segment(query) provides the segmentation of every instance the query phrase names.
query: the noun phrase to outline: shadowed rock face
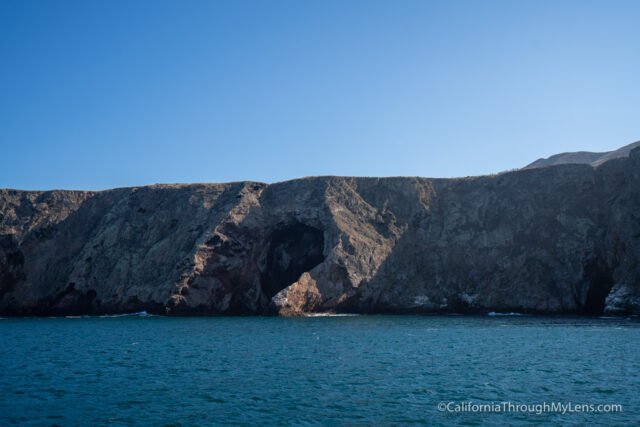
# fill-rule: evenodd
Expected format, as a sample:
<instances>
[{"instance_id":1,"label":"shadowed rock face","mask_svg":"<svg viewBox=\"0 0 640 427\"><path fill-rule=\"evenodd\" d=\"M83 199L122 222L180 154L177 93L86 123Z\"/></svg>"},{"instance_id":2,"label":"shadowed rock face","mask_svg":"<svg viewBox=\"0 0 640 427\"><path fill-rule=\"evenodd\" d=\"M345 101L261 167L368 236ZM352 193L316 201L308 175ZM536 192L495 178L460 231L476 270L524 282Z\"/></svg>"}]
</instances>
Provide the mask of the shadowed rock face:
<instances>
[{"instance_id":1,"label":"shadowed rock face","mask_svg":"<svg viewBox=\"0 0 640 427\"><path fill-rule=\"evenodd\" d=\"M640 312L640 149L633 149L628 157L615 158L599 165L569 164L529 169L489 176L458 179L321 177L296 180L271 185L249 182L222 184L164 185L95 192L0 190L0 315L41 315L119 313L145 310L163 314L218 314L273 313L291 315L322 311L371 312L469 312L504 311L595 314Z\"/></svg>"},{"instance_id":2,"label":"shadowed rock face","mask_svg":"<svg viewBox=\"0 0 640 427\"><path fill-rule=\"evenodd\" d=\"M303 273L311 270L323 261L324 238L321 230L299 223L279 226L268 238L269 242L265 268L261 280L261 288L265 297L270 300L279 292L298 280Z\"/></svg>"}]
</instances>

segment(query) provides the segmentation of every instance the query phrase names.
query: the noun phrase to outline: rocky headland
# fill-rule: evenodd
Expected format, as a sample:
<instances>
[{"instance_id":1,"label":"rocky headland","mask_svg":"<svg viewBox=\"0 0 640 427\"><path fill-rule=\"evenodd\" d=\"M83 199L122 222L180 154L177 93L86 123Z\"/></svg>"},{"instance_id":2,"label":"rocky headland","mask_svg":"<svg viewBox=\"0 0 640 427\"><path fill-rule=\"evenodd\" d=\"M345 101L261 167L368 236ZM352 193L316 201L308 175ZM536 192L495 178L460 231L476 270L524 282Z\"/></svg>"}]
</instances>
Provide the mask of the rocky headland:
<instances>
[{"instance_id":1,"label":"rocky headland","mask_svg":"<svg viewBox=\"0 0 640 427\"><path fill-rule=\"evenodd\" d=\"M523 169L494 175L454 179L313 177L272 184L245 182L219 184L159 185L99 191L40 191L0 190L0 315L67 315L121 313L140 311L169 315L266 314L296 315L315 312L406 313L481 313L491 311L570 314L640 314L640 148L633 144L611 153L568 153L537 161Z\"/></svg>"}]
</instances>

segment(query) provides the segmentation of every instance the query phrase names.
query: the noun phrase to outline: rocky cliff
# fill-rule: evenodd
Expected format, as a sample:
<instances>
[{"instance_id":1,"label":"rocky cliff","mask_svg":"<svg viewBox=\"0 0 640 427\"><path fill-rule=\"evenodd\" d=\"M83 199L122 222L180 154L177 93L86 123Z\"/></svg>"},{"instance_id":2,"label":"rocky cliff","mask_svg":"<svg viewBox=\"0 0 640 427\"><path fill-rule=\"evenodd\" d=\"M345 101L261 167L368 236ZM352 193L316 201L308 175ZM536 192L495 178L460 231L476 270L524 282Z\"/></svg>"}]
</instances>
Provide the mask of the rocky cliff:
<instances>
[{"instance_id":1,"label":"rocky cliff","mask_svg":"<svg viewBox=\"0 0 640 427\"><path fill-rule=\"evenodd\" d=\"M625 157L615 158L597 165L569 164L527 169L495 175L460 179L317 177L268 185L252 182L221 184L160 185L95 192L0 190L0 315L48 315L118 313L144 310L162 314L219 314L276 313L290 316L307 312L470 312L507 311L553 313L640 313L640 147Z\"/></svg>"}]
</instances>

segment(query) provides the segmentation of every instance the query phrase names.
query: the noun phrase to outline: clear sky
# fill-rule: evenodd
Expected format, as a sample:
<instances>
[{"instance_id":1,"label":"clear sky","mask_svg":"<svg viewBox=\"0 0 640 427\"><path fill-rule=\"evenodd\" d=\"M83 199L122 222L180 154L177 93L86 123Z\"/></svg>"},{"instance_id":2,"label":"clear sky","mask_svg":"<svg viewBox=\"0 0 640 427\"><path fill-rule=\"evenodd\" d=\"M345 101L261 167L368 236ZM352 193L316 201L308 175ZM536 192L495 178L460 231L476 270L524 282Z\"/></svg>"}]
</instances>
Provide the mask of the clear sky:
<instances>
[{"instance_id":1,"label":"clear sky","mask_svg":"<svg viewBox=\"0 0 640 427\"><path fill-rule=\"evenodd\" d=\"M582 150L607 151L640 139L640 1L518 1L296 0L292 1L94 0L1 0L0 11L0 187L31 189L96 189L157 183L251 180L271 182L312 175L451 177L482 174L518 167L556 152Z\"/></svg>"}]
</instances>

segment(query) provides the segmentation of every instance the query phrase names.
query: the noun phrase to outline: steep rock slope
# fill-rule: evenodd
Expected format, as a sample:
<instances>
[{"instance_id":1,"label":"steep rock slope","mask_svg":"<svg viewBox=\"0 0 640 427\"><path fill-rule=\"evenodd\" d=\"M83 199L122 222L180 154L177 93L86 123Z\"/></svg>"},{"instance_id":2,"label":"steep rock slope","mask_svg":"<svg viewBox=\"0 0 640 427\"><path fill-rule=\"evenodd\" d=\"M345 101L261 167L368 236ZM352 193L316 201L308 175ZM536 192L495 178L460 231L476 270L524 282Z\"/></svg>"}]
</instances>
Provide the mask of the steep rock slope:
<instances>
[{"instance_id":1,"label":"steep rock slope","mask_svg":"<svg viewBox=\"0 0 640 427\"><path fill-rule=\"evenodd\" d=\"M324 311L389 312L459 312L514 311L550 313L640 313L640 149L598 165L571 164L529 169L490 176L458 179L317 177L269 185L251 182L219 184L161 185L96 192L0 190L0 313L4 315L36 315L116 313L145 310L163 314L218 314L273 313L288 315Z\"/></svg>"}]
</instances>

